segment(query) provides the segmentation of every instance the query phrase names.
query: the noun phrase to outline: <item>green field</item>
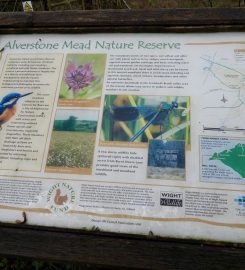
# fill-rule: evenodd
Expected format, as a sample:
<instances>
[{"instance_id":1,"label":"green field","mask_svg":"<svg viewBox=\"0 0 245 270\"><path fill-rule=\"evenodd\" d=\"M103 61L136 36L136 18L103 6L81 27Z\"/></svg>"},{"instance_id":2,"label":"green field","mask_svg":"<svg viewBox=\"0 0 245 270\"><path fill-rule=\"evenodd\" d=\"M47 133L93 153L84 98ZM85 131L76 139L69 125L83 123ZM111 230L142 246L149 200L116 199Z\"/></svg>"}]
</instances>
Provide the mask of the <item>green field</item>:
<instances>
[{"instance_id":1,"label":"green field","mask_svg":"<svg viewBox=\"0 0 245 270\"><path fill-rule=\"evenodd\" d=\"M95 141L96 133L75 132L53 131L51 141L47 163L47 166L61 167L78 168L91 168L92 164Z\"/></svg>"}]
</instances>

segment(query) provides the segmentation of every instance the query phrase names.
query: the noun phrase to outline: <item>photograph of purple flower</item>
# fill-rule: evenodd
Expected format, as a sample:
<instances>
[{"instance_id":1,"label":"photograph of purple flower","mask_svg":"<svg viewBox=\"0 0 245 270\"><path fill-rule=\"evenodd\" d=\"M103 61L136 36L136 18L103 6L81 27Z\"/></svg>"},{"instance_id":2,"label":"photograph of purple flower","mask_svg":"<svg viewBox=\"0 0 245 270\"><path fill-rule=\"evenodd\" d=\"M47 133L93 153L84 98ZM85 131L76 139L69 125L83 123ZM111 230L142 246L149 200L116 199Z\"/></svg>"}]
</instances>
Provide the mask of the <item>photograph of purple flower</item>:
<instances>
[{"instance_id":1,"label":"photograph of purple flower","mask_svg":"<svg viewBox=\"0 0 245 270\"><path fill-rule=\"evenodd\" d=\"M100 103L101 94L103 86L104 77L106 61L106 54L68 54L66 58L64 73L59 96L59 106L79 106L94 107L98 107Z\"/></svg>"},{"instance_id":2,"label":"photograph of purple flower","mask_svg":"<svg viewBox=\"0 0 245 270\"><path fill-rule=\"evenodd\" d=\"M74 96L81 90L86 87L90 85L95 79L96 81L96 77L92 71L92 64L90 63L78 66L77 67L74 63L70 62L67 66L65 77L65 81L69 88L72 92Z\"/></svg>"}]
</instances>

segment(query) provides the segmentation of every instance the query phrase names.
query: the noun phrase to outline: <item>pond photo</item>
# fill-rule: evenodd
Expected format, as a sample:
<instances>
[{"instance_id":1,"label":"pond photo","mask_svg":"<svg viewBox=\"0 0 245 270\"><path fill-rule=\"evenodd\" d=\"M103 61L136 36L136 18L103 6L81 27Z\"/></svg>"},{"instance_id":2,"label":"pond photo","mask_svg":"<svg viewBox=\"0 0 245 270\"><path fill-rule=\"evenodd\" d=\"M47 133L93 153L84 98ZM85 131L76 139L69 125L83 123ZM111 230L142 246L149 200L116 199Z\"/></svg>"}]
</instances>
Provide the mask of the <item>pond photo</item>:
<instances>
[{"instance_id":1,"label":"pond photo","mask_svg":"<svg viewBox=\"0 0 245 270\"><path fill-rule=\"evenodd\" d=\"M148 154L148 158L147 177L154 179L177 180L185 180L185 141L172 141L154 140L150 140L149 143Z\"/></svg>"}]
</instances>

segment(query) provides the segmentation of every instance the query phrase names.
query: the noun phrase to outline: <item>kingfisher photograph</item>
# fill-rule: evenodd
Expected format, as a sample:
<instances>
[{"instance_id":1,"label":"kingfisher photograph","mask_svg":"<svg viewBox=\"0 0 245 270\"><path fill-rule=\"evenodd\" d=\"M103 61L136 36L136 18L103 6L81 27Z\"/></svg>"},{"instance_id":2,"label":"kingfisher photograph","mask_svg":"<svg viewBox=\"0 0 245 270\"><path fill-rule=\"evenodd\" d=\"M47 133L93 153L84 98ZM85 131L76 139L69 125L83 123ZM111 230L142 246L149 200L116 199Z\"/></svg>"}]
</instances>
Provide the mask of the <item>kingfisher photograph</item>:
<instances>
[{"instance_id":1,"label":"kingfisher photograph","mask_svg":"<svg viewBox=\"0 0 245 270\"><path fill-rule=\"evenodd\" d=\"M24 98L32 94L33 92L22 93L12 92L7 94L6 94L1 97L0 108L0 130L1 130L3 125L11 120L18 112L18 107L21 102L22 102L23 98Z\"/></svg>"},{"instance_id":2,"label":"kingfisher photograph","mask_svg":"<svg viewBox=\"0 0 245 270\"><path fill-rule=\"evenodd\" d=\"M186 142L186 145L190 145L190 97L186 96L135 96L129 95L105 95L101 133L100 134L100 141L104 142L108 141L135 142L147 143L148 141L153 139L172 140L182 140Z\"/></svg>"},{"instance_id":3,"label":"kingfisher photograph","mask_svg":"<svg viewBox=\"0 0 245 270\"><path fill-rule=\"evenodd\" d=\"M70 107L68 106L77 107L100 107L100 100L103 86L105 69L106 61L106 54L67 54L63 77L59 97L59 106Z\"/></svg>"}]
</instances>

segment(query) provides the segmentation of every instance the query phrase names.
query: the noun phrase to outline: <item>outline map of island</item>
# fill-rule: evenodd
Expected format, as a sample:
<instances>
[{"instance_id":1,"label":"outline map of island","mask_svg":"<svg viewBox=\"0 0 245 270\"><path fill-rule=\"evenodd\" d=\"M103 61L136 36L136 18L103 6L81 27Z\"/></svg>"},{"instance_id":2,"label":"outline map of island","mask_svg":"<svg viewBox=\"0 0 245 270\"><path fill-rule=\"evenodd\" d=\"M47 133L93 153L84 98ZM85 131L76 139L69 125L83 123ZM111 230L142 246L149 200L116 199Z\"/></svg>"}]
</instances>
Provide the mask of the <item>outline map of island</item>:
<instances>
[{"instance_id":1,"label":"outline map of island","mask_svg":"<svg viewBox=\"0 0 245 270\"><path fill-rule=\"evenodd\" d=\"M245 138L226 137L214 136L200 136L200 181L205 182L216 182L228 184L245 184Z\"/></svg>"},{"instance_id":2,"label":"outline map of island","mask_svg":"<svg viewBox=\"0 0 245 270\"><path fill-rule=\"evenodd\" d=\"M245 178L245 152L244 154L245 148L245 144L238 143L235 147L231 149L225 150L219 153L214 153L213 156L208 160L219 160L224 164L228 166L238 173L243 178Z\"/></svg>"}]
</instances>

